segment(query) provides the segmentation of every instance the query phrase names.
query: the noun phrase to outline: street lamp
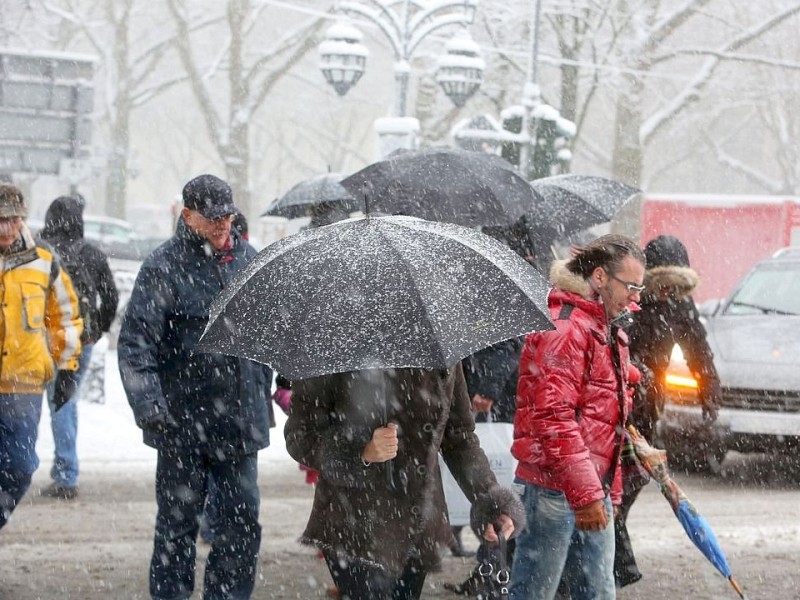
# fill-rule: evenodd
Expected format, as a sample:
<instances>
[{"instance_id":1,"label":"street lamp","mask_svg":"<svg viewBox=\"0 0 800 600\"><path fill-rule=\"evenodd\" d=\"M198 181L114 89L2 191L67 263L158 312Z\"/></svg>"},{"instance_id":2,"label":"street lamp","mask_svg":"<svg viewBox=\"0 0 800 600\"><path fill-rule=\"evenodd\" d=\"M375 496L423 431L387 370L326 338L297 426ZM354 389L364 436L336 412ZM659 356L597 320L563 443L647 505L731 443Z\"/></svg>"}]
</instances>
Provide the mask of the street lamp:
<instances>
[{"instance_id":1,"label":"street lamp","mask_svg":"<svg viewBox=\"0 0 800 600\"><path fill-rule=\"evenodd\" d=\"M359 30L345 21L339 21L327 30L325 38L319 47L320 61L320 67L327 82L333 86L338 95L343 96L356 84L363 74L369 52L365 46L360 43L363 36Z\"/></svg>"},{"instance_id":2,"label":"street lamp","mask_svg":"<svg viewBox=\"0 0 800 600\"><path fill-rule=\"evenodd\" d=\"M463 27L473 21L478 0L438 0L429 3L422 0L364 0L364 2L344 1L338 4L337 10L345 15L359 17L376 25L389 40L394 54L394 105L392 122L387 124L375 123L379 131L391 131L391 141L381 149L384 155L396 147L414 148L416 144L416 133L419 127L418 120L406 117L411 57L421 41L430 34L444 27L455 25ZM360 43L361 35L352 24L331 27L320 47L320 64L327 81L333 85L339 95L343 95L357 82L363 73L367 56L366 49ZM478 47L462 34L448 49L448 54L440 63L437 79L445 92L457 106L461 106L478 88L482 80L483 62L478 55Z\"/></svg>"},{"instance_id":3,"label":"street lamp","mask_svg":"<svg viewBox=\"0 0 800 600\"><path fill-rule=\"evenodd\" d=\"M462 107L466 102L478 89L482 82L485 63L480 56L480 47L468 36L455 36L445 44L446 54L440 58L436 79L446 94L456 106Z\"/></svg>"}]
</instances>

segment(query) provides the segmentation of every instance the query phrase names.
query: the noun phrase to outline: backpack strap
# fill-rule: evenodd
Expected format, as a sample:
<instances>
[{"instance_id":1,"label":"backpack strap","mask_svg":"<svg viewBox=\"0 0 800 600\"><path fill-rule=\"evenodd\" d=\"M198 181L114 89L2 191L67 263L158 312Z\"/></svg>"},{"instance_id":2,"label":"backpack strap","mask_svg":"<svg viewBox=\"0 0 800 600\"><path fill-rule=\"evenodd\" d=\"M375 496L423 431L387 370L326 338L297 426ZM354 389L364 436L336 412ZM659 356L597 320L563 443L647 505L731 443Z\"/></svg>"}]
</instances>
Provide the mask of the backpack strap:
<instances>
[{"instance_id":1,"label":"backpack strap","mask_svg":"<svg viewBox=\"0 0 800 600\"><path fill-rule=\"evenodd\" d=\"M569 320L571 314L574 310L575 306L571 304L562 304L557 320Z\"/></svg>"}]
</instances>

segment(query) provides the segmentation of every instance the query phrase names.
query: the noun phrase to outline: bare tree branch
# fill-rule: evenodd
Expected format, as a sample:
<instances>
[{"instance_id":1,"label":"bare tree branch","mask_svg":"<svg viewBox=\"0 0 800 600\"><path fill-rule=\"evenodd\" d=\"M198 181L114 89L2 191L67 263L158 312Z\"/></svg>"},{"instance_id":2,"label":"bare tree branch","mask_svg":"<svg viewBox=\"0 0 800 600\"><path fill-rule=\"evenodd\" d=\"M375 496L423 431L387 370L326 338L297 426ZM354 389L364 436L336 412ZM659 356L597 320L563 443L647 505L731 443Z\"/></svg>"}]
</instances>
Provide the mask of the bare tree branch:
<instances>
[{"instance_id":1,"label":"bare tree branch","mask_svg":"<svg viewBox=\"0 0 800 600\"><path fill-rule=\"evenodd\" d=\"M173 18L177 32L176 47L182 63L187 73L190 85L198 102L201 106L201 110L210 138L217 148L220 155L224 156L226 142L222 139L220 131L221 119L212 101L203 76L201 75L194 59L190 43L188 20L188 16L182 13L182 6L178 7L178 0L167 0L167 5Z\"/></svg>"},{"instance_id":2,"label":"bare tree branch","mask_svg":"<svg viewBox=\"0 0 800 600\"><path fill-rule=\"evenodd\" d=\"M656 64L686 55L697 56L703 55L716 57L722 61L734 61L740 63L747 63L756 64L793 70L800 70L800 62L787 60L780 60L756 55L732 53L725 52L718 50L698 48L682 48L660 55L652 59L652 64Z\"/></svg>"},{"instance_id":3,"label":"bare tree branch","mask_svg":"<svg viewBox=\"0 0 800 600\"><path fill-rule=\"evenodd\" d=\"M706 60L690 83L669 103L663 108L651 116L642 126L640 130L640 139L644 145L679 113L690 104L698 100L702 92L708 84L714 72L721 62L719 58L713 57ZM781 23L788 18L800 12L800 2L773 15L724 45L719 51L723 53L733 52L741 48Z\"/></svg>"}]
</instances>

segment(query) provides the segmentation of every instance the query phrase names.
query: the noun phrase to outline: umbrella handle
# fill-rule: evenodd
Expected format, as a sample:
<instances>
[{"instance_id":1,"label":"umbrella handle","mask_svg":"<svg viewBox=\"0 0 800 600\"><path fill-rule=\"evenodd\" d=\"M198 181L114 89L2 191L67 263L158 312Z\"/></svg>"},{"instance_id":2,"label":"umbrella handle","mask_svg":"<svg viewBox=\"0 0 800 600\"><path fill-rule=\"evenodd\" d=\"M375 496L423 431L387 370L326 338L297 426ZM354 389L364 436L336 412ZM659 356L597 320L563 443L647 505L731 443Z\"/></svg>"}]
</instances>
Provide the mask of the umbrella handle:
<instances>
[{"instance_id":1,"label":"umbrella handle","mask_svg":"<svg viewBox=\"0 0 800 600\"><path fill-rule=\"evenodd\" d=\"M737 593L742 600L746 600L746 597L742 589L738 583L734 580L732 576L727 578L733 588Z\"/></svg>"},{"instance_id":2,"label":"umbrella handle","mask_svg":"<svg viewBox=\"0 0 800 600\"><path fill-rule=\"evenodd\" d=\"M394 479L394 475L393 460L388 460L384 462L385 469L386 481L387 486L390 491L394 491L396 489L396 485Z\"/></svg>"}]
</instances>

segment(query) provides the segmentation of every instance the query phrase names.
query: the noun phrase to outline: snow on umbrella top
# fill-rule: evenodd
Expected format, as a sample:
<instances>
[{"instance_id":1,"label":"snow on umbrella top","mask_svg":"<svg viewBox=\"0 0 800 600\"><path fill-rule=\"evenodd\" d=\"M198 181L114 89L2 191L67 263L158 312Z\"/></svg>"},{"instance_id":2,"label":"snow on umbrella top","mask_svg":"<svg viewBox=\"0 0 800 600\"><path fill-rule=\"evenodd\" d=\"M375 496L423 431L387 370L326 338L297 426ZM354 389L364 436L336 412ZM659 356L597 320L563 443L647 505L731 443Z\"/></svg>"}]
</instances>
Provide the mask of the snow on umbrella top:
<instances>
[{"instance_id":1,"label":"snow on umbrella top","mask_svg":"<svg viewBox=\"0 0 800 600\"><path fill-rule=\"evenodd\" d=\"M197 349L231 354L269 364L289 379L301 379L325 374L375 368L446 368L482 347L535 330L553 328L546 303L549 283L532 267L505 246L480 232L451 224L430 222L407 217L394 216L344 220L324 227L306 230L266 247L229 285L212 304L210 320Z\"/></svg>"},{"instance_id":2,"label":"snow on umbrella top","mask_svg":"<svg viewBox=\"0 0 800 600\"><path fill-rule=\"evenodd\" d=\"M624 205L641 192L639 189L606 177L572 174L564 174L533 180L530 185L542 198L525 217L538 254L544 253L555 240L576 232L611 220Z\"/></svg>"},{"instance_id":3,"label":"snow on umbrella top","mask_svg":"<svg viewBox=\"0 0 800 600\"><path fill-rule=\"evenodd\" d=\"M510 225L532 208L539 199L537 193L514 169L510 163L496 155L450 148L434 148L400 152L368 166L343 180L341 184L358 198L366 184L369 192L371 210L387 214L401 214L436 221L450 222L471 227L497 225Z\"/></svg>"},{"instance_id":4,"label":"snow on umbrella top","mask_svg":"<svg viewBox=\"0 0 800 600\"><path fill-rule=\"evenodd\" d=\"M357 210L354 199L351 194L339 183L344 176L339 173L325 173L297 183L287 192L282 196L274 200L260 216L280 216L292 219L309 216L317 216L327 210L336 210L347 213Z\"/></svg>"}]
</instances>

